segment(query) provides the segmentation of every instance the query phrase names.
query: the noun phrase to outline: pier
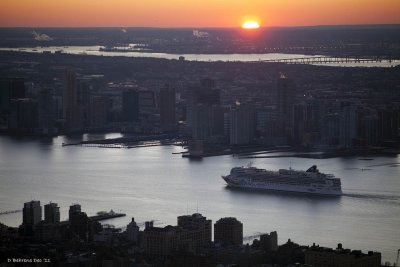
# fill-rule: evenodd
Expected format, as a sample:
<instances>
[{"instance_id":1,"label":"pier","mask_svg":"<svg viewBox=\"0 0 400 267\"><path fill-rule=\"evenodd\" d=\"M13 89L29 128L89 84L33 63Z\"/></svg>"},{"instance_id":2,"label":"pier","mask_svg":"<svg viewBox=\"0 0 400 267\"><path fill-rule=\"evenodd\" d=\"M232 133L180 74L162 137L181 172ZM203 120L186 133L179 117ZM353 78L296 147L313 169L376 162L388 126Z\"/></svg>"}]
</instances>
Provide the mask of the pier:
<instances>
[{"instance_id":1,"label":"pier","mask_svg":"<svg viewBox=\"0 0 400 267\"><path fill-rule=\"evenodd\" d=\"M182 137L180 135L168 134L160 134L156 135L144 135L136 136L122 137L106 139L92 140L82 141L71 143L62 143L62 146L79 146L92 147L115 148L128 148L140 146L146 146L165 145L174 144L180 141Z\"/></svg>"},{"instance_id":2,"label":"pier","mask_svg":"<svg viewBox=\"0 0 400 267\"><path fill-rule=\"evenodd\" d=\"M88 216L89 219L93 221L101 221L109 219L117 218L126 216L126 214L122 213L117 213L112 210L109 212L98 212L97 215L92 216ZM65 220L60 222L60 225L64 225L69 224L69 220Z\"/></svg>"},{"instance_id":3,"label":"pier","mask_svg":"<svg viewBox=\"0 0 400 267\"><path fill-rule=\"evenodd\" d=\"M89 218L94 221L100 221L114 218L123 217L127 215L123 213L117 213L112 210L109 212L102 213L92 216L89 217Z\"/></svg>"},{"instance_id":4,"label":"pier","mask_svg":"<svg viewBox=\"0 0 400 267\"><path fill-rule=\"evenodd\" d=\"M10 211L6 211L0 212L0 216L3 215L11 214L16 213L22 212L22 210L12 210Z\"/></svg>"}]
</instances>

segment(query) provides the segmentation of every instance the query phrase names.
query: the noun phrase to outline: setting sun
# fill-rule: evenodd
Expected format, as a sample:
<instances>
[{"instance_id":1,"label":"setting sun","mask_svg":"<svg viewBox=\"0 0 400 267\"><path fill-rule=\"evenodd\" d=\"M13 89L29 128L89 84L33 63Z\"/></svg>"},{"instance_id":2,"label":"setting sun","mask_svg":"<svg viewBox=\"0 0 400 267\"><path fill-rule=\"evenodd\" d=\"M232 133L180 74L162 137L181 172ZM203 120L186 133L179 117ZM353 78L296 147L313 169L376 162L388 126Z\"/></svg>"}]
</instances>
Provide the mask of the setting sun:
<instances>
[{"instance_id":1,"label":"setting sun","mask_svg":"<svg viewBox=\"0 0 400 267\"><path fill-rule=\"evenodd\" d=\"M246 21L246 22L242 24L242 28L245 29L258 29L260 26L258 22L254 21Z\"/></svg>"}]
</instances>

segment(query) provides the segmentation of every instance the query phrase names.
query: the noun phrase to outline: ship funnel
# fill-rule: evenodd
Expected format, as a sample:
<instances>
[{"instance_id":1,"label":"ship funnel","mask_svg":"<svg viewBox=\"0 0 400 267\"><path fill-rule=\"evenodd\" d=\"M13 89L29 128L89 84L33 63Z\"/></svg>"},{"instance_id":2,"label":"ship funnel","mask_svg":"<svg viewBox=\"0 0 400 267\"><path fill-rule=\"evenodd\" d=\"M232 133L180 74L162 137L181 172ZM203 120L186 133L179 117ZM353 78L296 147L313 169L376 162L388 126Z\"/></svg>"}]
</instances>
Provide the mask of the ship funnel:
<instances>
[{"instance_id":1,"label":"ship funnel","mask_svg":"<svg viewBox=\"0 0 400 267\"><path fill-rule=\"evenodd\" d=\"M315 165L314 165L310 167L306 172L318 172L317 166Z\"/></svg>"}]
</instances>

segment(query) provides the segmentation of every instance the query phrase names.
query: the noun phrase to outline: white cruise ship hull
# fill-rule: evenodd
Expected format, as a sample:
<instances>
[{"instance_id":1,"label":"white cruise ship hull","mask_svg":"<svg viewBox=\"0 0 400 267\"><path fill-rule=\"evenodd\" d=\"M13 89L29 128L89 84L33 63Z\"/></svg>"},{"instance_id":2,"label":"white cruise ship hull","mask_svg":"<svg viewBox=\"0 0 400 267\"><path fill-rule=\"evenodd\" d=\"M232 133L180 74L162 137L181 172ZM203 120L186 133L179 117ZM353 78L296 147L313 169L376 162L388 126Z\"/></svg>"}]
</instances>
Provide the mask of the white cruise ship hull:
<instances>
[{"instance_id":1,"label":"white cruise ship hull","mask_svg":"<svg viewBox=\"0 0 400 267\"><path fill-rule=\"evenodd\" d=\"M299 185L277 184L269 183L262 183L256 184L243 182L239 183L231 181L229 176L222 176L222 177L230 187L258 190L265 190L278 191L291 192L311 194L322 195L338 196L342 195L341 188L336 188L327 186L315 185L307 185L303 186Z\"/></svg>"}]
</instances>

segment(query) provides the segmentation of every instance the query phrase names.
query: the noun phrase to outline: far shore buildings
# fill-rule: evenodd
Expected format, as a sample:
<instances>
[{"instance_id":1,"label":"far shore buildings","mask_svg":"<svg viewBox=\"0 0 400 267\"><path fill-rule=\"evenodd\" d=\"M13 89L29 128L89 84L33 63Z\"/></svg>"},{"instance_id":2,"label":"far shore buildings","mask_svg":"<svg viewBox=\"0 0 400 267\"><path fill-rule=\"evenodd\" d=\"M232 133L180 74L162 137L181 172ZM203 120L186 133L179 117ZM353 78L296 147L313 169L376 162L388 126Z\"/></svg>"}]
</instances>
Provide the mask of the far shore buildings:
<instances>
[{"instance_id":1,"label":"far shore buildings","mask_svg":"<svg viewBox=\"0 0 400 267\"><path fill-rule=\"evenodd\" d=\"M176 95L175 88L172 87L168 85L164 86L166 87L160 90L160 118L161 126L164 131L171 131L175 130L176 126Z\"/></svg>"},{"instance_id":2,"label":"far shore buildings","mask_svg":"<svg viewBox=\"0 0 400 267\"><path fill-rule=\"evenodd\" d=\"M230 117L230 145L246 145L251 143L253 139L254 131L254 119L255 115L254 110L251 106L247 105L237 105L231 110Z\"/></svg>"}]
</instances>

